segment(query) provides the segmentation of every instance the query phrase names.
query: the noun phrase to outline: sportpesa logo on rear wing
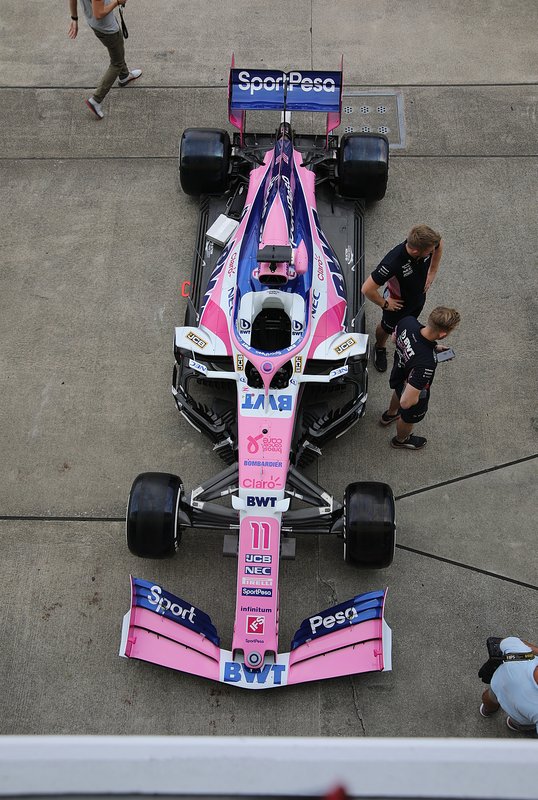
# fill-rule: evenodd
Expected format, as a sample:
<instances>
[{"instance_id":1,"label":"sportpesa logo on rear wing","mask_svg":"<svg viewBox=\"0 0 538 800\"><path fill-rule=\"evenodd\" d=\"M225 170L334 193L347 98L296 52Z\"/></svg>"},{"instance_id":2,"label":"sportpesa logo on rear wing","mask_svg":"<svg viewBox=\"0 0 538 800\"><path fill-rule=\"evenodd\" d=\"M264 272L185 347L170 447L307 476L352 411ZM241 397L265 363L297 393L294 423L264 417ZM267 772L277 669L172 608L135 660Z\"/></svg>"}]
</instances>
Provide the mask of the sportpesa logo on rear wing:
<instances>
[{"instance_id":1,"label":"sportpesa logo on rear wing","mask_svg":"<svg viewBox=\"0 0 538 800\"><path fill-rule=\"evenodd\" d=\"M338 71L292 71L288 73L272 70L232 69L230 75L230 108L239 110L270 109L277 110L282 109L302 111L339 112L342 83L342 73Z\"/></svg>"}]
</instances>

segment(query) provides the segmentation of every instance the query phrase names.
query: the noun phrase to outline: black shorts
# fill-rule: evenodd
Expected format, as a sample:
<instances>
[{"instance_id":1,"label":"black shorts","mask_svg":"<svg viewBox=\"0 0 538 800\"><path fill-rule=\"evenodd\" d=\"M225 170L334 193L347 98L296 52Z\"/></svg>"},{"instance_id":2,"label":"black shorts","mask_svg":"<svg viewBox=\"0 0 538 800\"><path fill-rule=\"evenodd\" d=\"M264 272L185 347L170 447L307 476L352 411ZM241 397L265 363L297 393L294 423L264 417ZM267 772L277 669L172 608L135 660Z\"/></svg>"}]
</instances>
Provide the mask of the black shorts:
<instances>
[{"instance_id":1,"label":"black shorts","mask_svg":"<svg viewBox=\"0 0 538 800\"><path fill-rule=\"evenodd\" d=\"M391 335L394 331L398 322L406 316L412 316L418 319L419 316L425 304L426 296L424 295L421 303L411 308L405 307L397 311L384 310L382 315L381 326L385 332Z\"/></svg>"},{"instance_id":2,"label":"black shorts","mask_svg":"<svg viewBox=\"0 0 538 800\"><path fill-rule=\"evenodd\" d=\"M399 411L402 421L411 424L419 423L426 415L428 408L430 394L430 390L427 388L425 397L420 397L417 403L407 410L400 407ZM395 363L391 373L389 382L390 388L394 390L400 399L405 387L405 381L401 371Z\"/></svg>"}]
</instances>

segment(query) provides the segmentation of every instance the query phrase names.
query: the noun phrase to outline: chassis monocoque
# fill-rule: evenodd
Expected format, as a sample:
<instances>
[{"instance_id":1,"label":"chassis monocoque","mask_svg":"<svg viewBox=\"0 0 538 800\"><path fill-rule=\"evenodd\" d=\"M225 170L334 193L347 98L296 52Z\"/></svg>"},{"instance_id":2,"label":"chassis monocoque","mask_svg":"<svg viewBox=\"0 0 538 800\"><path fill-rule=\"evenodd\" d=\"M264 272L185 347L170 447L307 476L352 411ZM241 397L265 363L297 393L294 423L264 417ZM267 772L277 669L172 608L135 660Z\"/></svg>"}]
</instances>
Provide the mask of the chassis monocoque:
<instances>
[{"instance_id":1,"label":"chassis monocoque","mask_svg":"<svg viewBox=\"0 0 538 800\"><path fill-rule=\"evenodd\" d=\"M248 688L263 688L374 670L390 669L390 631L383 618L385 591L368 592L305 619L295 634L289 653L278 653L279 559L294 556L296 533L331 534L343 538L345 561L370 569L389 566L394 552L394 497L385 483L353 482L347 486L342 503L300 471L321 453L321 447L350 428L365 413L368 347L360 292L363 276L363 229L365 202L384 197L388 173L388 143L384 135L346 134L340 140L330 132L340 123L342 72L284 72L231 69L229 90L229 119L239 129L231 141L227 131L190 128L182 134L179 165L181 186L187 194L200 196L200 217L185 325L175 329L173 392L179 411L196 429L208 436L227 466L215 477L187 493L179 476L146 472L134 480L127 513L128 546L134 554L152 559L174 554L185 527L225 530L224 552L237 558L236 611L232 649L224 650L208 615L153 583L132 578L132 605L124 621L121 654ZM327 135L297 135L291 126L291 115L294 110L327 112ZM273 134L245 133L245 114L248 109L279 109L282 121Z\"/></svg>"}]
</instances>

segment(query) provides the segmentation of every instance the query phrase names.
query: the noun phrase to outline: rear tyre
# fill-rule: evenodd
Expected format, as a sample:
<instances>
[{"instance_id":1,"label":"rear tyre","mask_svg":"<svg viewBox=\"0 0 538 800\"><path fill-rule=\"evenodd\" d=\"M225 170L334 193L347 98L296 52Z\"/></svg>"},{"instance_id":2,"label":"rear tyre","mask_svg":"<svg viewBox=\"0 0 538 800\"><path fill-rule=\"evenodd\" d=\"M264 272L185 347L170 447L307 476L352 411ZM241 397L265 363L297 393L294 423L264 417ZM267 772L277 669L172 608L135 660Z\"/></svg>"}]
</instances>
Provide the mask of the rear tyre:
<instances>
[{"instance_id":1,"label":"rear tyre","mask_svg":"<svg viewBox=\"0 0 538 800\"><path fill-rule=\"evenodd\" d=\"M393 492L388 484L377 482L360 482L347 485L344 497L344 561L366 568L377 569L388 567L393 560L395 545L395 508Z\"/></svg>"},{"instance_id":2,"label":"rear tyre","mask_svg":"<svg viewBox=\"0 0 538 800\"><path fill-rule=\"evenodd\" d=\"M183 487L180 477L165 473L142 473L135 479L130 492L127 510L126 523L127 542L129 550L135 555L144 558L165 558L173 555L181 539L182 530L177 521L179 500L182 496Z\"/></svg>"},{"instance_id":3,"label":"rear tyre","mask_svg":"<svg viewBox=\"0 0 538 800\"><path fill-rule=\"evenodd\" d=\"M338 191L341 196L351 199L363 199L367 201L378 201L384 197L388 181L389 149L388 139L380 134L367 134L353 133L346 134L341 138L338 156Z\"/></svg>"},{"instance_id":4,"label":"rear tyre","mask_svg":"<svg viewBox=\"0 0 538 800\"><path fill-rule=\"evenodd\" d=\"M192 196L205 195L221 195L227 190L229 181L229 171L231 146L229 134L223 130L203 128L188 128L183 133L180 144L179 167L179 174L181 186L185 193Z\"/></svg>"}]
</instances>

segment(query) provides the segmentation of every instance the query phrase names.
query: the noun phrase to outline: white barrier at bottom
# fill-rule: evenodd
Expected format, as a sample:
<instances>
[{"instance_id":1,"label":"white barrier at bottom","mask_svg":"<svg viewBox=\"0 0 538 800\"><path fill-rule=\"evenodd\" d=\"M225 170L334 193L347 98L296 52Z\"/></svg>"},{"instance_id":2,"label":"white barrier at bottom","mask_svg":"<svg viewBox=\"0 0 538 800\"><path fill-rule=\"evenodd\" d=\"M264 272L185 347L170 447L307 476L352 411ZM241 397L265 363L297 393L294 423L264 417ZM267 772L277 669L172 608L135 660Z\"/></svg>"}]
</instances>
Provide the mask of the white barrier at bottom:
<instances>
[{"instance_id":1,"label":"white barrier at bottom","mask_svg":"<svg viewBox=\"0 0 538 800\"><path fill-rule=\"evenodd\" d=\"M63 736L0 736L0 796L102 795L193 796L321 796L337 786L344 786L350 797L403 798L487 798L491 800L535 800L538 796L538 742L531 740L422 739L366 738L169 737Z\"/></svg>"}]
</instances>

